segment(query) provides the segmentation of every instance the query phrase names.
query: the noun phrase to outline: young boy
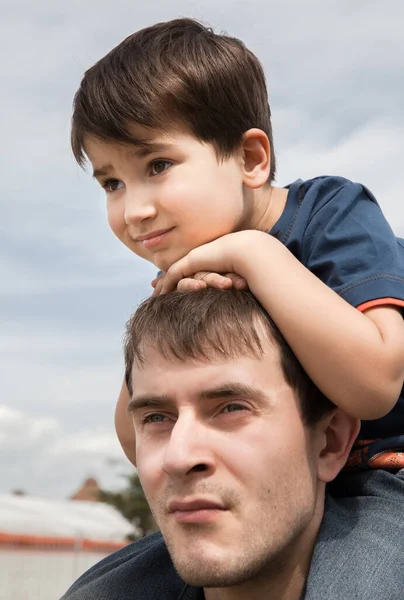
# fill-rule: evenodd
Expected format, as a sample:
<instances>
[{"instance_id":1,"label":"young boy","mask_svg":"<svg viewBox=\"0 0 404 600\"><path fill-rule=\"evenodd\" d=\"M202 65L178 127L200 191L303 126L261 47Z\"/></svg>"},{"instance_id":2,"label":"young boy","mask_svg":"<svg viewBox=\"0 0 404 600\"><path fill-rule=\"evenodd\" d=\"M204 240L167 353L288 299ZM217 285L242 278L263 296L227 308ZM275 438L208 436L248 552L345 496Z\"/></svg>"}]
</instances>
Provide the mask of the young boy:
<instances>
[{"instance_id":1,"label":"young boy","mask_svg":"<svg viewBox=\"0 0 404 600\"><path fill-rule=\"evenodd\" d=\"M204 287L249 287L274 320L310 377L331 401L365 422L347 468L378 474L378 468L392 478L404 465L404 398L402 392L404 373L404 324L401 311L404 304L404 242L394 236L372 194L365 187L339 177L321 177L307 181L298 180L286 188L274 187L275 163L269 106L264 75L259 61L239 40L216 34L191 19L180 19L149 27L130 36L87 71L75 98L72 126L72 146L76 159L82 166L87 157L93 166L94 176L106 191L109 224L119 239L136 254L152 262L163 274L154 284L156 293ZM118 436L129 459L136 464L133 426L126 412L128 393L124 382L118 403L116 421ZM360 473L347 476L354 494L366 493Z\"/></svg>"}]
</instances>

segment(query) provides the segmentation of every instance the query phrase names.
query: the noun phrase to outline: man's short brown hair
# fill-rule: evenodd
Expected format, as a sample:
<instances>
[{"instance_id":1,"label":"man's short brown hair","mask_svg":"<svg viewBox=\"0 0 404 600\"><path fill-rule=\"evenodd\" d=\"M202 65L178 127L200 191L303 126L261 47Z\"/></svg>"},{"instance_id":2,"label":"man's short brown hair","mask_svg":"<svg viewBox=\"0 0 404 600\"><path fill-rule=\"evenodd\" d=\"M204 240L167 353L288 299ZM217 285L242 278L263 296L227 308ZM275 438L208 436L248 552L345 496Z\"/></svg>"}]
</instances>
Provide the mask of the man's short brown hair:
<instances>
[{"instance_id":1,"label":"man's short brown hair","mask_svg":"<svg viewBox=\"0 0 404 600\"><path fill-rule=\"evenodd\" d=\"M75 96L71 136L72 149L76 159L82 166L85 161L85 140L88 135L102 139L138 145L142 143L131 135L130 124L137 124L165 132L180 125L188 130L200 141L212 144L219 159L229 158L241 143L243 134L251 128L260 128L269 138L271 157L270 181L274 180L276 167L271 122L271 116L264 73L258 58L238 39L214 33L211 29L192 19L182 18L154 25L136 32L128 37L87 71Z\"/></svg>"},{"instance_id":2,"label":"man's short brown hair","mask_svg":"<svg viewBox=\"0 0 404 600\"><path fill-rule=\"evenodd\" d=\"M129 392L132 396L132 370L134 364L141 366L146 360L144 349L146 343L156 349L164 358L182 360L192 359L208 361L218 357L230 360L242 356L261 358L264 353L263 341L269 340L279 352L281 367L286 381L297 394L299 399L303 421L307 426L313 426L334 408L333 403L325 397L309 378L267 312L250 292L233 290L223 291L212 288L193 292L174 292L145 300L138 308L127 323L124 347L125 363L125 377Z\"/></svg>"}]
</instances>

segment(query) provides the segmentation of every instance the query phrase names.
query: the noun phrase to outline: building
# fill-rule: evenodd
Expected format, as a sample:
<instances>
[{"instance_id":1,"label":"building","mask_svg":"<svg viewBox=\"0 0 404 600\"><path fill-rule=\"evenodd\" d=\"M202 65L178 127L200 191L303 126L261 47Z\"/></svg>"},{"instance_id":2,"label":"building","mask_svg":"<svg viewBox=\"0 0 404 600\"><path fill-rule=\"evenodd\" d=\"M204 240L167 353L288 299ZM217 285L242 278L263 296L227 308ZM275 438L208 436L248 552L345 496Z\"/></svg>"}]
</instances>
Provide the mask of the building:
<instances>
[{"instance_id":1,"label":"building","mask_svg":"<svg viewBox=\"0 0 404 600\"><path fill-rule=\"evenodd\" d=\"M54 500L33 496L17 494L0 494L0 548L6 547L64 549L99 551L104 553L111 552L127 544L128 536L140 537L140 532L136 526L123 517L121 513L112 506L98 501L99 486L95 479L90 478L69 500Z\"/></svg>"},{"instance_id":2,"label":"building","mask_svg":"<svg viewBox=\"0 0 404 600\"><path fill-rule=\"evenodd\" d=\"M71 496L71 500L89 501L98 502L99 500L99 496L101 489L97 482L95 478L87 478L79 490Z\"/></svg>"}]
</instances>

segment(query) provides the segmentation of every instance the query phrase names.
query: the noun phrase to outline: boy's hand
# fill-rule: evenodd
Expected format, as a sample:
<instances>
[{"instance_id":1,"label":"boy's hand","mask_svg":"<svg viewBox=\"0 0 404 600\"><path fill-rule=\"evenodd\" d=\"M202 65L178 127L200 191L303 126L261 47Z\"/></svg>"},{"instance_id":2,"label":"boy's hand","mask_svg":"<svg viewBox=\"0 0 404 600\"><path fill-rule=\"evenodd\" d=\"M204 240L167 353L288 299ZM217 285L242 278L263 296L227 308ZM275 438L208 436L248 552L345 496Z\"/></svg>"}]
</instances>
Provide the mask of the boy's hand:
<instances>
[{"instance_id":1,"label":"boy's hand","mask_svg":"<svg viewBox=\"0 0 404 600\"><path fill-rule=\"evenodd\" d=\"M164 275L162 283L156 283L154 296L163 293L168 293L177 289L177 285L183 280L193 280L195 275L203 273L202 277L192 284L188 281L184 285L198 285L197 290L207 286L207 277L212 282L221 277L227 278L231 274L237 273L246 283L250 287L248 281L249 265L257 263L257 248L262 249L264 244L270 244L276 242L268 234L258 231L243 231L225 235L213 241L193 249L185 256L172 265ZM225 284L224 288L233 286L233 278L231 283ZM187 287L179 289L196 289ZM225 272L226 276L218 275Z\"/></svg>"},{"instance_id":2,"label":"boy's hand","mask_svg":"<svg viewBox=\"0 0 404 600\"><path fill-rule=\"evenodd\" d=\"M176 288L179 291L195 291L209 287L226 290L227 289L234 288L240 290L248 290L248 285L246 280L235 273L227 273L224 275L207 271L201 271L196 273L191 277L184 278L179 281ZM159 295L163 289L165 274L161 274L151 282L154 289L153 296Z\"/></svg>"}]
</instances>

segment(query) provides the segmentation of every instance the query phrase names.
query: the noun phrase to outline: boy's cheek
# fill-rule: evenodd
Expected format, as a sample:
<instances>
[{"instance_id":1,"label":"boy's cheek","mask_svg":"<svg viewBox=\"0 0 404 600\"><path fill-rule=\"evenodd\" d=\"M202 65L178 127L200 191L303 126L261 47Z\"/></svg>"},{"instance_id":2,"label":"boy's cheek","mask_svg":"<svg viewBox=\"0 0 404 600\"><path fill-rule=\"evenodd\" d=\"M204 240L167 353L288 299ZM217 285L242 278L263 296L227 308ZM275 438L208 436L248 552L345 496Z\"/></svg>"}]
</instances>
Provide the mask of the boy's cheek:
<instances>
[{"instance_id":1,"label":"boy's cheek","mask_svg":"<svg viewBox=\"0 0 404 600\"><path fill-rule=\"evenodd\" d=\"M126 244L123 238L126 227L125 222L123 216L118 215L114 210L107 207L107 213L108 223L110 227L113 232L122 242Z\"/></svg>"}]
</instances>

